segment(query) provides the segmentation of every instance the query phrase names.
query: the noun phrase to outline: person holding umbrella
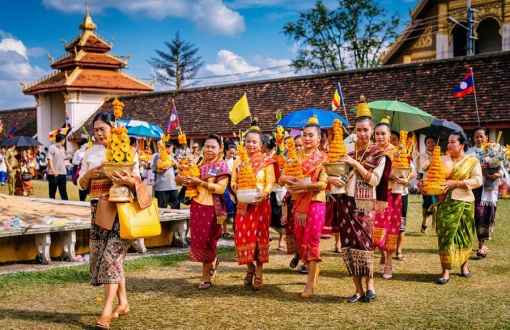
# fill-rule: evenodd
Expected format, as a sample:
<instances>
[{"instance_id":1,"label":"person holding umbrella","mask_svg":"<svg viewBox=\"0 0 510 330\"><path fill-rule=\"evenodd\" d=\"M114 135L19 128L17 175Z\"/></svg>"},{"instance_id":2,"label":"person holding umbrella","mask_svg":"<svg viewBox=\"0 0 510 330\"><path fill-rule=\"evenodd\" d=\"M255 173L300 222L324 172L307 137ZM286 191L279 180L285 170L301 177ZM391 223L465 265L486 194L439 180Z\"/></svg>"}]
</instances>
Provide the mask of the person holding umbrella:
<instances>
[{"instance_id":1,"label":"person holding umbrella","mask_svg":"<svg viewBox=\"0 0 510 330\"><path fill-rule=\"evenodd\" d=\"M49 196L51 199L55 199L57 188L57 186L62 200L68 200L67 189L66 191L67 177L67 170L65 164L65 156L66 158L65 149L63 146L65 142L65 136L61 134L57 134L55 139L56 143L50 146L47 157L48 161L48 166L50 170L47 176L49 183Z\"/></svg>"},{"instance_id":2,"label":"person holding umbrella","mask_svg":"<svg viewBox=\"0 0 510 330\"><path fill-rule=\"evenodd\" d=\"M17 153L16 148L13 144L12 146L9 146L5 155L5 161L7 166L8 178L8 185L9 195L15 195L16 170L18 167L18 162L16 158Z\"/></svg>"}]
</instances>

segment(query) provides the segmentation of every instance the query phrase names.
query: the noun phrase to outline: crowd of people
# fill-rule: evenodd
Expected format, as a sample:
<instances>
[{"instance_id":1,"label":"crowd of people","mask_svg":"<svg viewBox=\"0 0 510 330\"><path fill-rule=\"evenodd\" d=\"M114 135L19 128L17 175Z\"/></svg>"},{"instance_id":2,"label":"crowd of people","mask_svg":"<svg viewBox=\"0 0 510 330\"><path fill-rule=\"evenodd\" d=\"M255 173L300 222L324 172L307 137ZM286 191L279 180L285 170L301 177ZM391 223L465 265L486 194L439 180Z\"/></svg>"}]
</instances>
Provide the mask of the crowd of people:
<instances>
[{"instance_id":1,"label":"crowd of people","mask_svg":"<svg viewBox=\"0 0 510 330\"><path fill-rule=\"evenodd\" d=\"M198 145L192 147L200 172L200 176L183 176L178 173L174 165L164 169L151 168L156 173L153 191L161 207L179 208L183 200L177 186L198 191L190 201L190 260L202 263L202 274L198 289L205 290L212 286L220 264L216 249L220 237L234 236L238 264L245 267L246 274L241 284L259 291L264 289L264 264L269 263L270 227L279 233L278 250L286 250L291 257L290 267L295 268L302 261L302 271L308 274L301 298L312 298L319 280L321 257L321 238L334 237L336 251L341 256L354 285L352 294L347 303L369 302L377 298L374 280L374 261L376 247L380 252L379 268L385 279L391 279L393 252L400 261L406 260L402 250L407 219L407 190L400 194L392 193L392 184L409 185L410 180L419 174L426 179L431 152L436 143L435 137L426 137L426 151L420 155L418 165L412 168L410 177L394 176L390 171L395 147L399 142L399 134L391 131L388 122L375 123L365 102L360 102L353 130L357 139L350 151L337 160L348 163L351 168L347 178L328 175L324 168L328 146L328 133L324 134L316 117L311 117L300 135L286 138L293 140L306 181L285 173L274 156L275 144L273 137L262 134L257 121L253 122L242 141L249 165L253 171L259 193L251 203L236 203L240 167L247 165L237 156L240 141L236 138L225 141L213 132L207 137L200 154ZM434 197L425 195L423 180L417 184L423 196L422 233L428 229L427 219L433 208L442 273L437 283L443 285L449 282L451 270L459 266L461 277L471 277L468 262L476 234L478 238L478 255L486 257L489 250L486 244L493 236L497 198L492 187L483 182L499 180L505 175L504 169L490 176L483 174L479 159L468 152L469 140L464 132L458 131L449 135L446 155L441 158L448 179L442 184L444 194ZM113 183L128 186L134 194L142 179L137 165L132 173L124 172L107 179L102 168L113 116L108 111L96 114L93 122L96 145L85 151L78 180L79 189L90 191L92 216L90 264L91 285L105 285L105 305L95 327L108 329L112 320L129 313L123 262L130 242L120 237L118 217L114 216L110 229L97 225L95 220L107 216L98 203L108 192ZM485 129L479 128L475 133L476 148L488 139ZM332 185L345 188L345 193L332 196L328 192ZM175 146L170 142L165 145L167 154L173 155ZM228 219L233 221L233 233L229 232ZM112 308L116 296L119 304Z\"/></svg>"}]
</instances>

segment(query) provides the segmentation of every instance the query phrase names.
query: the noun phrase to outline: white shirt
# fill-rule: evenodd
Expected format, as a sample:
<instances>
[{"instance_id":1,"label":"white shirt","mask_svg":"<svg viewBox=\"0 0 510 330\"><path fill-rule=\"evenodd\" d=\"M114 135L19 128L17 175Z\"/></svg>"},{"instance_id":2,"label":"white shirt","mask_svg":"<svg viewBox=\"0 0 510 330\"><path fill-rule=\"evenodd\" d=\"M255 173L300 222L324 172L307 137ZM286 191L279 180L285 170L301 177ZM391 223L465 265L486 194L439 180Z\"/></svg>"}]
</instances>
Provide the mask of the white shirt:
<instances>
[{"instance_id":1,"label":"white shirt","mask_svg":"<svg viewBox=\"0 0 510 330\"><path fill-rule=\"evenodd\" d=\"M78 166L82 162L87 146L85 143L83 146L74 153L72 161L72 165L74 165Z\"/></svg>"}]
</instances>

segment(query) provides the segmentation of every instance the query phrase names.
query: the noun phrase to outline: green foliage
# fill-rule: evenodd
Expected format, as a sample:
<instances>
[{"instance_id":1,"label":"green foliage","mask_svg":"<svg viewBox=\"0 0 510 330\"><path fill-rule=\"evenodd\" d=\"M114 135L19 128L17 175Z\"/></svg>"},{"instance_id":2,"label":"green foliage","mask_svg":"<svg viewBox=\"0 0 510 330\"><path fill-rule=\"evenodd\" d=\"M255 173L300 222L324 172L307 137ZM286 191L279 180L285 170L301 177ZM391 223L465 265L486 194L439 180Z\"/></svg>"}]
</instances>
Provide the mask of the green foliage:
<instances>
[{"instance_id":1,"label":"green foliage","mask_svg":"<svg viewBox=\"0 0 510 330\"><path fill-rule=\"evenodd\" d=\"M155 50L159 58L152 57L147 61L155 70L157 80L162 84L171 86L177 89L187 86L192 85L192 81L196 76L199 70L204 64L201 56L196 56L199 50L194 44L181 40L179 31L178 30L174 38L171 42L165 42L166 47L170 50L170 53L166 53L160 50Z\"/></svg>"},{"instance_id":2,"label":"green foliage","mask_svg":"<svg viewBox=\"0 0 510 330\"><path fill-rule=\"evenodd\" d=\"M290 22L284 25L283 32L289 39L300 46L297 58L290 64L297 71L304 69L309 70L315 73L337 71L353 68L368 68L380 65L380 57L388 45L398 36L397 32L401 24L400 16L396 13L388 17L388 12L375 0L338 0L338 9L330 10L319 0L312 9L300 13L300 18L295 22Z\"/></svg>"}]
</instances>

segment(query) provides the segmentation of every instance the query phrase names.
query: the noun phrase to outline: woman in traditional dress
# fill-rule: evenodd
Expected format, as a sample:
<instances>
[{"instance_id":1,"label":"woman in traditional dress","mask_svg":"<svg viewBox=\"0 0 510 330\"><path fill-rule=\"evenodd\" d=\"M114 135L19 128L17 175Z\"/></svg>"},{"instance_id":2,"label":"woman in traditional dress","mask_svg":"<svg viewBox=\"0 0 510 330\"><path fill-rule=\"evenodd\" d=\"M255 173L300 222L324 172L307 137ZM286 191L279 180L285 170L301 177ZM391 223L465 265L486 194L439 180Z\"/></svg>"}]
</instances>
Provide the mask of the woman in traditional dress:
<instances>
[{"instance_id":1,"label":"woman in traditional dress","mask_svg":"<svg viewBox=\"0 0 510 330\"><path fill-rule=\"evenodd\" d=\"M289 265L292 268L296 268L298 265L301 258L300 254L299 254L294 235L294 219L292 211L293 206L296 198L296 194L291 194L288 190L284 199L284 203L282 206L282 216L287 218L285 233L287 252L288 255L294 255L294 256ZM292 139L294 139L294 143L298 157L302 154L303 150L303 144L301 136L299 134ZM304 264L299 271L305 274L308 274L308 269Z\"/></svg>"},{"instance_id":2,"label":"woman in traditional dress","mask_svg":"<svg viewBox=\"0 0 510 330\"><path fill-rule=\"evenodd\" d=\"M33 177L28 166L28 162L27 162L26 158L22 158L19 154L15 156L18 161L19 167L16 171L16 177L15 190L16 190L15 194L18 196L25 196L34 195L33 182Z\"/></svg>"},{"instance_id":3,"label":"woman in traditional dress","mask_svg":"<svg viewBox=\"0 0 510 330\"><path fill-rule=\"evenodd\" d=\"M490 251L488 247L485 245L485 241L492 239L495 225L495 217L497 206L499 188L504 172L504 170L501 166L496 173L491 174L487 173L483 173L483 184L478 188L472 190L475 197L475 223L478 242L478 247L477 256L485 258ZM477 127L474 132L474 138L475 146L471 148L467 151L467 154L476 156L476 150L480 150L482 148L482 144L488 140L487 130L483 127Z\"/></svg>"},{"instance_id":4,"label":"woman in traditional dress","mask_svg":"<svg viewBox=\"0 0 510 330\"><path fill-rule=\"evenodd\" d=\"M325 189L327 185L327 175L323 169L323 165L327 155L318 149L321 133L317 117L313 116L308 121L303 131L302 138L304 149L304 156L301 160L303 174L311 179L311 183L306 183L292 176L283 174L280 180L280 185L287 185L290 192L297 192L293 208L294 222L294 233L297 247L302 260L308 268L308 276L307 283L301 297L306 298L311 298L314 294L314 286L316 285L319 272L318 265L322 260L320 254L320 236L324 226L326 207Z\"/></svg>"},{"instance_id":5,"label":"woman in traditional dress","mask_svg":"<svg viewBox=\"0 0 510 330\"><path fill-rule=\"evenodd\" d=\"M346 186L346 194L342 194L338 200L338 218L340 222L341 252L345 265L354 282L356 293L346 302L353 303L360 301L370 301L376 298L373 277L374 245L372 241L372 235L376 210L382 210L387 206L388 196L388 183L391 166L391 162L385 152L369 140L374 130L374 125L368 105L362 96L358 108L355 129L357 139L354 150L338 160L348 162L353 169L349 174L349 178L347 182L342 181L339 177L328 177L329 182L340 187ZM366 295L363 289L362 276L366 276Z\"/></svg>"},{"instance_id":6,"label":"woman in traditional dress","mask_svg":"<svg viewBox=\"0 0 510 330\"><path fill-rule=\"evenodd\" d=\"M98 208L99 198L108 199L110 187L113 185L112 180L106 177L101 163L106 161L106 148L111 130L111 123L115 121L114 115L110 112L99 112L93 119L94 136L97 142L94 146L86 151L82 163L82 167L79 174L78 185L80 190L90 189L91 210L90 251L90 258L89 265L91 277L91 285L96 286L104 285L105 296L103 311L95 326L101 329L109 329L110 319L129 314L129 306L126 293L126 283L123 264L130 242L121 238L119 232L119 223L118 216L114 213L107 212L107 209ZM130 187L133 191L136 184L141 182L136 165L131 175L126 171L114 174L113 179L117 185L124 185ZM109 222L110 228L101 227L96 222L104 223ZM116 296L118 300L118 305L112 313L113 303ZM139 163L136 157L135 164Z\"/></svg>"},{"instance_id":7,"label":"woman in traditional dress","mask_svg":"<svg viewBox=\"0 0 510 330\"><path fill-rule=\"evenodd\" d=\"M274 164L276 161L260 152L262 141L262 135L258 126L258 122L255 118L245 138L244 144L249 160L249 165L255 174L257 187L260 191L260 195L250 204L238 203L237 208L236 223L235 244L237 251L239 265L247 265L247 273L244 280L244 286L252 286L254 290L261 290L263 287L263 280L262 276L263 264L269 262L269 231L271 219L271 214L270 195L276 181ZM238 180L238 172L241 160L239 159L234 164L234 170L232 176L231 187L237 194Z\"/></svg>"},{"instance_id":8,"label":"woman in traditional dress","mask_svg":"<svg viewBox=\"0 0 510 330\"><path fill-rule=\"evenodd\" d=\"M472 191L482 185L482 172L479 160L475 157L466 154L469 141L463 131L457 131L450 134L448 141L448 149L449 155L442 156L442 162L447 179L443 186L444 194L439 196L435 205L437 209L435 211L436 231L438 236L439 254L443 272L437 283L443 285L449 282L450 277L449 272L453 267L461 266L461 277L471 277L468 267L468 260L471 254L475 233L474 202L475 198ZM419 188L423 193L423 182L419 181Z\"/></svg>"},{"instance_id":9,"label":"woman in traditional dress","mask_svg":"<svg viewBox=\"0 0 510 330\"><path fill-rule=\"evenodd\" d=\"M381 254L381 258L379 264L379 270L384 270L383 278L388 279L392 277L392 254L395 250L401 223L402 207L401 195L391 192L393 180L397 179L399 183L403 181L390 175L390 180L388 186L388 206L381 212L377 212L375 216L374 227L372 235L372 240L374 244L379 250ZM394 158L397 147L389 142L391 131L389 124L389 117L382 119L380 123L375 126L375 139L376 145L386 153L391 161Z\"/></svg>"},{"instance_id":10,"label":"woman in traditional dress","mask_svg":"<svg viewBox=\"0 0 510 330\"><path fill-rule=\"evenodd\" d=\"M179 185L183 185L189 187L194 186L198 192L197 196L193 197L190 208L190 233L191 237L190 260L202 263L202 278L198 289L209 289L212 285L212 280L216 275L216 269L219 264L216 251L217 243L222 233L222 223L226 220L227 214L224 193L227 188L231 173L227 164L221 157L221 150L222 142L220 137L216 135L209 135L206 140L203 149L204 159L199 163L200 177L178 175L175 180Z\"/></svg>"}]
</instances>

